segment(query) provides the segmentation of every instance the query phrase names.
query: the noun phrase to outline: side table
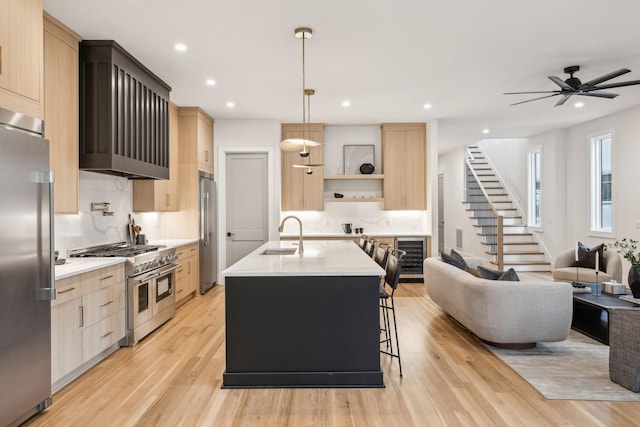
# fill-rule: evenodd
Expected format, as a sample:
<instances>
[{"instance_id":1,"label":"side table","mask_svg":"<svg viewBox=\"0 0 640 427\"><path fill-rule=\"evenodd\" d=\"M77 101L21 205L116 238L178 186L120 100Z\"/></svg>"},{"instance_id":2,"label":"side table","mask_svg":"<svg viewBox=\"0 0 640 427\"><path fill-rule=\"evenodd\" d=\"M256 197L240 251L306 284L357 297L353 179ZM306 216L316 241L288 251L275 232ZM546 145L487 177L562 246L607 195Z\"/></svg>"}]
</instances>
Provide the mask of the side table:
<instances>
[{"instance_id":1,"label":"side table","mask_svg":"<svg viewBox=\"0 0 640 427\"><path fill-rule=\"evenodd\" d=\"M621 308L610 311L609 322L609 343L610 347L609 360L609 367L610 379L624 387L635 392L640 392L640 308Z\"/></svg>"}]
</instances>

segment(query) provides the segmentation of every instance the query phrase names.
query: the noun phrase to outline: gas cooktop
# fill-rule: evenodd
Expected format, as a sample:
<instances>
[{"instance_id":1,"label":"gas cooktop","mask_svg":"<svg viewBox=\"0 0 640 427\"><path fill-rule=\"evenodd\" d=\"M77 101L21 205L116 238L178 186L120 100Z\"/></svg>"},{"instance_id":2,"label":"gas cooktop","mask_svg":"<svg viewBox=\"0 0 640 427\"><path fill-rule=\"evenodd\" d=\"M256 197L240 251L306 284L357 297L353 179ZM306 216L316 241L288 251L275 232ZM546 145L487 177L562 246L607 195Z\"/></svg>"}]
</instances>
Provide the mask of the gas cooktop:
<instances>
[{"instance_id":1,"label":"gas cooktop","mask_svg":"<svg viewBox=\"0 0 640 427\"><path fill-rule=\"evenodd\" d=\"M124 242L111 244L81 249L71 250L68 257L132 257L149 252L156 251L162 246L152 245L128 245Z\"/></svg>"}]
</instances>

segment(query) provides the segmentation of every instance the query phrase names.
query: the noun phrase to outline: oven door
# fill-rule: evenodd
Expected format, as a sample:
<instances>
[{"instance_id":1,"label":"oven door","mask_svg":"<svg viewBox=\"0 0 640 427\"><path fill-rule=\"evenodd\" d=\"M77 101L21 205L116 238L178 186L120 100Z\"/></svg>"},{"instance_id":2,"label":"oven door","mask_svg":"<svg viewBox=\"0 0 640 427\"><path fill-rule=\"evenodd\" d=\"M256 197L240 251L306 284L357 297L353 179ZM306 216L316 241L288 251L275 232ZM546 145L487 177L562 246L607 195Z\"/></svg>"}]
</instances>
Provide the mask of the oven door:
<instances>
[{"instance_id":1,"label":"oven door","mask_svg":"<svg viewBox=\"0 0 640 427\"><path fill-rule=\"evenodd\" d=\"M155 302L154 315L162 311L175 305L175 293L176 269L180 266L177 264L170 264L157 270L157 276L155 280Z\"/></svg>"},{"instance_id":2,"label":"oven door","mask_svg":"<svg viewBox=\"0 0 640 427\"><path fill-rule=\"evenodd\" d=\"M129 313L129 328L134 329L147 322L153 317L155 282L157 275L154 271L147 274L136 277L129 278L129 300L132 308Z\"/></svg>"}]
</instances>

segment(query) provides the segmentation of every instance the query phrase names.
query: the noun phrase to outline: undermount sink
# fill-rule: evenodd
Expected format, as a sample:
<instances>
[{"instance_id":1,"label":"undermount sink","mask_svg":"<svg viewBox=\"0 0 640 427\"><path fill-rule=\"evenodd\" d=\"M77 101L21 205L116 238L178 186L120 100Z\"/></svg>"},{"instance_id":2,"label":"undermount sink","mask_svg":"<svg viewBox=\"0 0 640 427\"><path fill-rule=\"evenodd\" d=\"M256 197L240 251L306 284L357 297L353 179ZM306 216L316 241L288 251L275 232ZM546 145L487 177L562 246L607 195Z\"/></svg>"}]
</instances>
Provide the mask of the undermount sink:
<instances>
[{"instance_id":1,"label":"undermount sink","mask_svg":"<svg viewBox=\"0 0 640 427\"><path fill-rule=\"evenodd\" d=\"M297 249L298 248L270 248L261 253L261 255L292 255L296 253Z\"/></svg>"}]
</instances>

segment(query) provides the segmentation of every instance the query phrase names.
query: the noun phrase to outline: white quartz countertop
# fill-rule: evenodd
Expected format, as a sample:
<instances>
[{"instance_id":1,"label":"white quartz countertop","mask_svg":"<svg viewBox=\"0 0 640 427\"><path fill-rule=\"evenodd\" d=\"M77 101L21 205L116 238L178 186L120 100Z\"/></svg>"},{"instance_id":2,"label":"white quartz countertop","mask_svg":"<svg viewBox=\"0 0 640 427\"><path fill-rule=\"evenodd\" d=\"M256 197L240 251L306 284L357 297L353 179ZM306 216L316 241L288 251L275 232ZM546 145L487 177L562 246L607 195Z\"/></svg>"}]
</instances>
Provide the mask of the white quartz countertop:
<instances>
[{"instance_id":1,"label":"white quartz countertop","mask_svg":"<svg viewBox=\"0 0 640 427\"><path fill-rule=\"evenodd\" d=\"M365 232L364 235L374 237L421 237L430 236L430 233L410 232ZM303 237L314 238L320 238L324 237L329 238L336 238L336 237L348 239L358 238L363 234L358 234L354 233L350 234L341 233L337 232L338 233L303 233ZM280 233L281 238L298 238L299 234L297 233Z\"/></svg>"},{"instance_id":2,"label":"white quartz countertop","mask_svg":"<svg viewBox=\"0 0 640 427\"><path fill-rule=\"evenodd\" d=\"M55 280L58 280L84 273L122 263L126 262L126 258L113 257L111 258L68 258L64 264L55 266Z\"/></svg>"},{"instance_id":3,"label":"white quartz countertop","mask_svg":"<svg viewBox=\"0 0 640 427\"><path fill-rule=\"evenodd\" d=\"M225 277L266 276L383 276L386 272L351 240L328 240L326 241L310 241L304 242L304 253L289 255L261 255L266 249L297 248L297 241L270 241L260 247L222 272Z\"/></svg>"},{"instance_id":4,"label":"white quartz countertop","mask_svg":"<svg viewBox=\"0 0 640 427\"><path fill-rule=\"evenodd\" d=\"M199 239L163 239L159 240L151 240L147 243L150 245L156 245L165 246L169 248L175 248L199 242Z\"/></svg>"}]
</instances>

